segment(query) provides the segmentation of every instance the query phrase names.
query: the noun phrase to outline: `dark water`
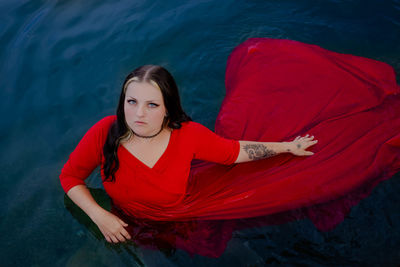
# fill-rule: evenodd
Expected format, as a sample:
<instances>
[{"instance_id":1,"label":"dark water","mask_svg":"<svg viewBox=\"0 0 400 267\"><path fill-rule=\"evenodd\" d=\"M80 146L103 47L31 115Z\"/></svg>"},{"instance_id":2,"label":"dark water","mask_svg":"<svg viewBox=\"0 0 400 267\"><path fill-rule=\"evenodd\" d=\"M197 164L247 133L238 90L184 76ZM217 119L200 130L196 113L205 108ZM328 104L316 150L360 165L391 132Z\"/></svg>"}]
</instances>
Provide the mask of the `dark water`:
<instances>
[{"instance_id":1,"label":"dark water","mask_svg":"<svg viewBox=\"0 0 400 267\"><path fill-rule=\"evenodd\" d=\"M371 196L356 206L342 224L330 232L319 232L308 219L282 225L246 229L235 232L222 256L215 259L196 255L192 257L182 249L169 253L138 246L111 246L98 239L66 209L58 175L69 154L87 129L99 119L114 112L120 87L126 74L135 67L147 63L164 65L173 73L179 85L184 108L193 119L212 128L224 95L224 75L226 59L234 47L250 37L286 38L319 45L338 52L354 54L387 62L400 74L400 1L303 0L279 1L105 1L85 0L55 1L12 1L0 0L0 110L2 115L0 131L1 158L0 165L1 184L0 189L1 216L0 227L0 266L257 266L282 264L292 266L396 266L400 261L400 179L399 174L375 188ZM99 177L93 174L88 183L93 187L102 187Z\"/></svg>"}]
</instances>

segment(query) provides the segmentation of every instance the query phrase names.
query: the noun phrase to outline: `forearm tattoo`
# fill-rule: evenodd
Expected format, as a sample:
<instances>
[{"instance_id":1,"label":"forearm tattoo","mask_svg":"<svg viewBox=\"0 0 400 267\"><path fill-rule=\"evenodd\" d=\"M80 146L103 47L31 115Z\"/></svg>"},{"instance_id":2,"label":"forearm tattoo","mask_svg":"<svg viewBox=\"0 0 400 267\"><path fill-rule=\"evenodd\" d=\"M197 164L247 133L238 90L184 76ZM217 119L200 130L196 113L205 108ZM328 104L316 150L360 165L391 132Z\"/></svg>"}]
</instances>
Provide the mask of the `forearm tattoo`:
<instances>
[{"instance_id":1,"label":"forearm tattoo","mask_svg":"<svg viewBox=\"0 0 400 267\"><path fill-rule=\"evenodd\" d=\"M257 160L266 158L271 157L277 154L276 152L272 150L267 148L265 145L261 144L245 144L243 147L244 151L248 154L249 159L253 160Z\"/></svg>"}]
</instances>

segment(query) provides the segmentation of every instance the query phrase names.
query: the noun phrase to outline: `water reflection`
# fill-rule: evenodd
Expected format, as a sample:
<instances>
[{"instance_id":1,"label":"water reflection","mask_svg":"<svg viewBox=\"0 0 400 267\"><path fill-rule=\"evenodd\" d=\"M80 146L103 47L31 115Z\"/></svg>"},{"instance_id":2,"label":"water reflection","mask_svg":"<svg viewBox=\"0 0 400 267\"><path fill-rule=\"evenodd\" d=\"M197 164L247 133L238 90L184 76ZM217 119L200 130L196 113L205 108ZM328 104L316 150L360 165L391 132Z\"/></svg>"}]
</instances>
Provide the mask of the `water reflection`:
<instances>
[{"instance_id":1,"label":"water reflection","mask_svg":"<svg viewBox=\"0 0 400 267\"><path fill-rule=\"evenodd\" d=\"M154 221L127 216L114 206L105 191L101 189L89 188L93 197L100 206L116 215L128 224L127 230L133 239L124 243L116 244L109 244L105 239L96 225L78 206L73 203L66 194L64 198L64 204L67 209L76 220L87 228L90 233L98 240L101 240L114 249L119 249L122 247L129 248L129 246L139 246L150 249L158 250L168 257L174 254L177 248L182 249L192 255L197 254L210 257L219 257L224 251L228 242L231 238L236 224L234 220L220 221L192 221L178 222Z\"/></svg>"},{"instance_id":2,"label":"water reflection","mask_svg":"<svg viewBox=\"0 0 400 267\"><path fill-rule=\"evenodd\" d=\"M125 214L114 205L109 197L103 189L95 188L89 188L93 197L100 206L116 215L128 224L127 230L133 239L123 243L113 244L107 242L95 223L65 194L64 199L64 204L66 208L77 221L86 227L89 232L98 240L104 242L107 247L120 251L123 248L135 257L135 259L139 259L132 249L138 246L149 249L161 251L167 258L173 256L178 248L187 252L190 256L199 255L215 258L220 257L224 252L228 243L232 237L232 233L236 230L261 226L281 224L294 220L304 218L303 214L297 211L292 211L260 217L234 220L211 220L173 221L156 221L145 219L136 218Z\"/></svg>"}]
</instances>

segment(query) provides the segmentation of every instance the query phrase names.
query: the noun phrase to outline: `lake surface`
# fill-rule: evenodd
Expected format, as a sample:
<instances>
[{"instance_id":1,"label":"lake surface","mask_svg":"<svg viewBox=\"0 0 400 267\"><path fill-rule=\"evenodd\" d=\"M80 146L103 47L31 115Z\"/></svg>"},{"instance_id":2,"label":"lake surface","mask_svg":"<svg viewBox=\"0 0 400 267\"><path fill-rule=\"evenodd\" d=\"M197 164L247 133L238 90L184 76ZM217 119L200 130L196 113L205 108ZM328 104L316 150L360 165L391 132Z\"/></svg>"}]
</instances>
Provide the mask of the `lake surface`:
<instances>
[{"instance_id":1,"label":"lake surface","mask_svg":"<svg viewBox=\"0 0 400 267\"><path fill-rule=\"evenodd\" d=\"M170 252L139 246L110 245L96 237L66 206L58 177L63 164L88 128L103 117L114 113L123 79L133 69L142 64L161 64L171 71L178 83L184 108L193 119L212 129L224 95L224 74L227 57L235 46L252 37L284 38L315 44L334 51L372 58L389 64L400 74L400 1L327 0L323 1L291 0L275 1L160 1L93 1L38 1L0 0L0 110L2 115L0 131L1 158L0 165L1 182L0 191L1 214L0 229L0 246L1 266L259 266L267 265L306 266L396 266L400 261L400 174L378 185L369 197L356 206L342 224L328 232L319 232L308 219L275 226L256 227L235 231L223 254L217 258L192 255L181 249ZM101 182L97 174L87 180L92 188L101 188Z\"/></svg>"}]
</instances>

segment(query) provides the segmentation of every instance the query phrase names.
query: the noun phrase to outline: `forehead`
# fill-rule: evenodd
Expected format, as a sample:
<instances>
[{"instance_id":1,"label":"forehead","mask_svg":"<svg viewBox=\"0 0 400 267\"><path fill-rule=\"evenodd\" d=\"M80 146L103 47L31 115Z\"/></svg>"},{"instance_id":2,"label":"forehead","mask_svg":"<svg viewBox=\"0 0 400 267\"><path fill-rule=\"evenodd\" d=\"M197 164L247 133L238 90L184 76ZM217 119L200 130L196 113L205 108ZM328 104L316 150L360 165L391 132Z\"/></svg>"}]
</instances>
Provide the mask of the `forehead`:
<instances>
[{"instance_id":1,"label":"forehead","mask_svg":"<svg viewBox=\"0 0 400 267\"><path fill-rule=\"evenodd\" d=\"M146 100L146 99L151 100L163 100L162 94L159 88L158 88L150 83L146 82L138 82L134 81L134 82L129 83L126 90L126 97L132 97L134 98Z\"/></svg>"}]
</instances>

